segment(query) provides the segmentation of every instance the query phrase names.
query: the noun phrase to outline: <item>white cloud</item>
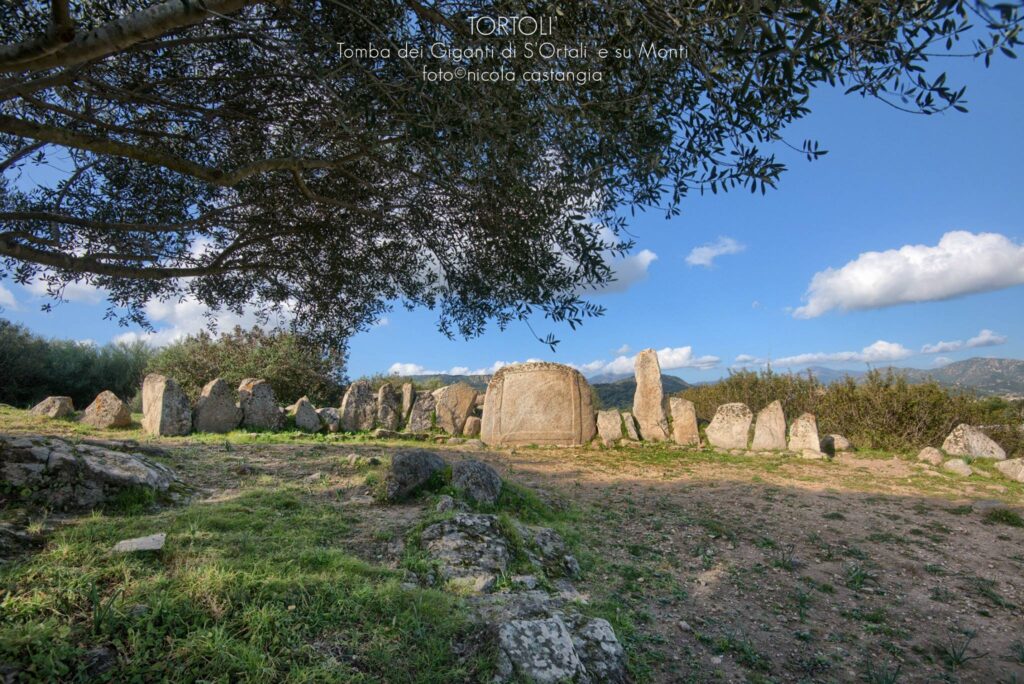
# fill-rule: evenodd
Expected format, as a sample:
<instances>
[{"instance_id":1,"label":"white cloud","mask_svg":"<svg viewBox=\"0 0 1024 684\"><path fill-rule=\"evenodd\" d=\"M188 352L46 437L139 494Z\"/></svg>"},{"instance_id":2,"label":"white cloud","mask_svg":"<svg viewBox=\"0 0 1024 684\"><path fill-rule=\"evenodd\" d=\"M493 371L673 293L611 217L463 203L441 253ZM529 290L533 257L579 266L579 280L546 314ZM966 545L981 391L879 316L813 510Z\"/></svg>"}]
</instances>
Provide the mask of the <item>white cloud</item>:
<instances>
[{"instance_id":1,"label":"white cloud","mask_svg":"<svg viewBox=\"0 0 1024 684\"><path fill-rule=\"evenodd\" d=\"M937 245L906 245L900 248L881 252L865 252L839 269L829 268L814 275L804 298L806 303L792 312L796 318L814 318L834 309L849 310L873 309L905 303L942 300L1024 284L1024 247L997 233L973 233L966 231L952 231L943 235Z\"/></svg>"},{"instance_id":2,"label":"white cloud","mask_svg":"<svg viewBox=\"0 0 1024 684\"><path fill-rule=\"evenodd\" d=\"M1000 335L989 329L983 329L975 336L965 341L961 340L949 341L942 341L932 344L927 344L922 347L922 353L929 354L948 353L965 349L1002 345L1007 341L1007 337Z\"/></svg>"},{"instance_id":3,"label":"white cloud","mask_svg":"<svg viewBox=\"0 0 1024 684\"><path fill-rule=\"evenodd\" d=\"M648 249L643 249L639 253L622 257L608 257L609 265L614 273L615 280L602 287L583 291L588 294L593 295L624 292L634 285L647 277L649 266L658 258L656 253Z\"/></svg>"},{"instance_id":4,"label":"white cloud","mask_svg":"<svg viewBox=\"0 0 1024 684\"><path fill-rule=\"evenodd\" d=\"M131 342L137 340L143 340L155 346L164 346L206 329L210 320L206 315L210 309L190 296L181 301L152 301L146 304L144 310L147 318L156 330L151 333L128 332L116 337L114 342ZM228 331L237 325L247 329L261 324L257 315L251 311L246 311L240 316L228 311L218 311L211 316L219 332ZM287 312L277 317L272 317L265 327L284 327L287 322Z\"/></svg>"},{"instance_id":5,"label":"white cloud","mask_svg":"<svg viewBox=\"0 0 1024 684\"><path fill-rule=\"evenodd\" d=\"M390 321L388 317L384 316L376 320L372 325L372 327L384 327L389 325Z\"/></svg>"},{"instance_id":6,"label":"white cloud","mask_svg":"<svg viewBox=\"0 0 1024 684\"><path fill-rule=\"evenodd\" d=\"M714 260L718 256L734 254L743 251L746 247L734 239L729 237L719 237L717 241L694 248L685 259L686 263L692 266L697 266L712 267Z\"/></svg>"},{"instance_id":7,"label":"white cloud","mask_svg":"<svg viewBox=\"0 0 1024 684\"><path fill-rule=\"evenodd\" d=\"M667 347L656 351L661 370L668 370L684 368L710 369L718 365L720 361L719 357L709 355L695 356L691 346L673 348ZM570 364L586 375L611 374L618 375L634 373L636 355L629 356L620 355L611 361L597 360L581 365Z\"/></svg>"},{"instance_id":8,"label":"white cloud","mask_svg":"<svg viewBox=\"0 0 1024 684\"><path fill-rule=\"evenodd\" d=\"M932 362L936 367L943 366L947 365L953 362L953 358L942 356L938 356L933 358Z\"/></svg>"},{"instance_id":9,"label":"white cloud","mask_svg":"<svg viewBox=\"0 0 1024 684\"><path fill-rule=\"evenodd\" d=\"M70 282L65 285L61 294L63 298L69 302L92 304L97 304L105 300L108 292L104 289L85 282ZM24 287L34 296L48 297L47 282L41 278L36 278Z\"/></svg>"},{"instance_id":10,"label":"white cloud","mask_svg":"<svg viewBox=\"0 0 1024 684\"><path fill-rule=\"evenodd\" d=\"M408 376L413 375L492 375L505 366L512 364L500 360L494 362L491 366L472 369L467 366L455 366L445 370L430 369L430 368L419 364L398 362L392 364L387 371L388 375ZM528 359L528 361L537 361L537 359Z\"/></svg>"},{"instance_id":11,"label":"white cloud","mask_svg":"<svg viewBox=\"0 0 1024 684\"><path fill-rule=\"evenodd\" d=\"M733 364L731 364L731 368L748 368L757 366L761 366L767 363L767 359L747 354L740 354L735 357Z\"/></svg>"},{"instance_id":12,"label":"white cloud","mask_svg":"<svg viewBox=\"0 0 1024 684\"><path fill-rule=\"evenodd\" d=\"M18 304L16 299L11 291L0 284L0 307L12 310L18 310Z\"/></svg>"},{"instance_id":13,"label":"white cloud","mask_svg":"<svg viewBox=\"0 0 1024 684\"><path fill-rule=\"evenodd\" d=\"M872 363L896 361L912 356L914 352L900 344L879 340L858 352L850 351L827 353L807 353L780 358L771 362L775 366L797 366L831 362L855 362Z\"/></svg>"},{"instance_id":14,"label":"white cloud","mask_svg":"<svg viewBox=\"0 0 1024 684\"><path fill-rule=\"evenodd\" d=\"M947 353L961 349L963 346L963 341L958 340L956 341L942 341L932 344L925 344L922 348L922 353L928 354L939 353Z\"/></svg>"},{"instance_id":15,"label":"white cloud","mask_svg":"<svg viewBox=\"0 0 1024 684\"><path fill-rule=\"evenodd\" d=\"M618 355L622 355L627 354L632 350L629 344L624 344L614 352Z\"/></svg>"}]
</instances>

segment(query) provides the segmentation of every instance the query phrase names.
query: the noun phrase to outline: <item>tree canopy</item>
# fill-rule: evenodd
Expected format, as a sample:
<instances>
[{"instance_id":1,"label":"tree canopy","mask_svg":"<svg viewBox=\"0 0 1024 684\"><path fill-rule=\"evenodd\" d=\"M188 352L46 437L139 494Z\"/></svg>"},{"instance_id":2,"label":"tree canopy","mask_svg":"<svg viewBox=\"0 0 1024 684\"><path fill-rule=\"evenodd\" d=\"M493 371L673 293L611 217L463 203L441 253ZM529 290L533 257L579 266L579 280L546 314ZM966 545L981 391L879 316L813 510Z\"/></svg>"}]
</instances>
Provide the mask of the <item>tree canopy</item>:
<instances>
[{"instance_id":1,"label":"tree canopy","mask_svg":"<svg viewBox=\"0 0 1024 684\"><path fill-rule=\"evenodd\" d=\"M963 108L964 90L927 68L938 55L1011 56L1019 41L1020 3L989 4L986 0L817 0L546 2L459 0L169 0L161 2L30 0L0 4L0 274L24 283L43 277L57 299L67 283L85 280L108 291L112 315L144 325L146 302L188 296L212 307L286 312L298 332L323 345L336 347L378 318L391 302L437 308L442 332L473 336L494 320L500 327L537 311L573 325L601 311L585 295L613 278L608 257L631 247L622 217L630 210L657 208L672 216L688 193L740 188L764 193L786 168L775 153L786 144L812 159L823 152L811 140L798 144L781 138L787 125L807 114L810 89L826 83L918 113ZM471 30L472 16L554 17L553 44L589 46L588 52L542 58L524 48L536 35L483 36ZM423 71L456 68L601 74L585 80L430 80ZM513 44L521 50L462 61L428 52L435 42L458 49ZM344 53L338 45L390 47L392 56ZM429 53L416 59L395 56L407 44ZM655 56L635 53L643 44L674 49Z\"/></svg>"}]
</instances>

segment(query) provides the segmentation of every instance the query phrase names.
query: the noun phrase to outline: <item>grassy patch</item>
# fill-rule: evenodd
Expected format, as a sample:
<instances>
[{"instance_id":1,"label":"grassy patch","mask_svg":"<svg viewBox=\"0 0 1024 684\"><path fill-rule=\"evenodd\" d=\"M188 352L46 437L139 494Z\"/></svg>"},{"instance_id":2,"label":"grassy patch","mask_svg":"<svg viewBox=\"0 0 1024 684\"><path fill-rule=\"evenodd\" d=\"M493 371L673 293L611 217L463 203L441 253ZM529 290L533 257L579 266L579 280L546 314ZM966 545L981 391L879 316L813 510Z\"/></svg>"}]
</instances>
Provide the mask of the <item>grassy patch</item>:
<instances>
[{"instance_id":1,"label":"grassy patch","mask_svg":"<svg viewBox=\"0 0 1024 684\"><path fill-rule=\"evenodd\" d=\"M1024 518L1015 511L1007 508L993 508L985 513L983 517L983 521L988 524L1001 524L1016 527L1024 527Z\"/></svg>"}]
</instances>

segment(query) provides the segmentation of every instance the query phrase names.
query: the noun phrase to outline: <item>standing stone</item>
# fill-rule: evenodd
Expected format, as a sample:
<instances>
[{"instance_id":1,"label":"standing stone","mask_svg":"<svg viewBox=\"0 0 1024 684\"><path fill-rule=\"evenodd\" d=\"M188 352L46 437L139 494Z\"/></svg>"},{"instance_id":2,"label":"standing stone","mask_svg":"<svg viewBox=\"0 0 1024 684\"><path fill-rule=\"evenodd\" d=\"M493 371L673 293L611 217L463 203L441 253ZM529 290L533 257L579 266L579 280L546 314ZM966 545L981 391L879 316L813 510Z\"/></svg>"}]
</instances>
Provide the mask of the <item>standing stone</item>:
<instances>
[{"instance_id":1,"label":"standing stone","mask_svg":"<svg viewBox=\"0 0 1024 684\"><path fill-rule=\"evenodd\" d=\"M696 413L694 403L681 397L670 397L669 403L672 419L672 438L678 444L686 446L700 446L700 439Z\"/></svg>"},{"instance_id":2,"label":"standing stone","mask_svg":"<svg viewBox=\"0 0 1024 684\"><path fill-rule=\"evenodd\" d=\"M481 418L475 416L471 416L467 418L463 428L463 436L469 438L474 438L479 436L481 429Z\"/></svg>"},{"instance_id":3,"label":"standing stone","mask_svg":"<svg viewBox=\"0 0 1024 684\"><path fill-rule=\"evenodd\" d=\"M173 379L156 373L145 376L142 391L142 405L143 411L142 428L149 434L159 436L177 436L190 434L192 427L192 414L188 398Z\"/></svg>"},{"instance_id":4,"label":"standing stone","mask_svg":"<svg viewBox=\"0 0 1024 684\"><path fill-rule=\"evenodd\" d=\"M321 419L315 407L305 395L289 408L288 414L294 418L295 427L299 430L306 432L319 432L322 427Z\"/></svg>"},{"instance_id":5,"label":"standing stone","mask_svg":"<svg viewBox=\"0 0 1024 684\"><path fill-rule=\"evenodd\" d=\"M751 446L752 450L783 450L787 449L786 436L786 423L782 405L777 399L758 412L756 419L753 441Z\"/></svg>"},{"instance_id":6,"label":"standing stone","mask_svg":"<svg viewBox=\"0 0 1024 684\"><path fill-rule=\"evenodd\" d=\"M323 407L316 411L323 427L330 433L337 433L340 429L341 418L339 409L332 407Z\"/></svg>"},{"instance_id":7,"label":"standing stone","mask_svg":"<svg viewBox=\"0 0 1024 684\"><path fill-rule=\"evenodd\" d=\"M398 429L401 417L399 413L399 403L400 399L393 386L386 381L379 389L377 395L377 425L384 429L393 431Z\"/></svg>"},{"instance_id":8,"label":"standing stone","mask_svg":"<svg viewBox=\"0 0 1024 684\"><path fill-rule=\"evenodd\" d=\"M791 451L801 452L806 449L817 451L820 449L820 440L818 434L816 420L815 416L810 413L804 413L796 419L790 427L790 432L788 448Z\"/></svg>"},{"instance_id":9,"label":"standing stone","mask_svg":"<svg viewBox=\"0 0 1024 684\"><path fill-rule=\"evenodd\" d=\"M706 429L706 436L711 446L722 449L747 449L749 431L753 418L751 410L744 403L729 403L719 406L711 422Z\"/></svg>"},{"instance_id":10,"label":"standing stone","mask_svg":"<svg viewBox=\"0 0 1024 684\"><path fill-rule=\"evenodd\" d=\"M403 383L401 390L402 395L401 416L401 420L403 423L407 423L414 400L415 396L415 392L412 383Z\"/></svg>"},{"instance_id":11,"label":"standing stone","mask_svg":"<svg viewBox=\"0 0 1024 684\"><path fill-rule=\"evenodd\" d=\"M227 382L220 377L211 381L204 386L193 412L193 424L195 432L216 433L226 433L238 428L242 420L243 412L236 403L232 392Z\"/></svg>"},{"instance_id":12,"label":"standing stone","mask_svg":"<svg viewBox=\"0 0 1024 684\"><path fill-rule=\"evenodd\" d=\"M476 389L465 383L461 382L434 390L436 421L436 426L455 436L461 435L466 419L474 412L477 393Z\"/></svg>"},{"instance_id":13,"label":"standing stone","mask_svg":"<svg viewBox=\"0 0 1024 684\"><path fill-rule=\"evenodd\" d=\"M85 410L80 422L99 428L106 428L129 427L131 423L131 413L127 405L109 390L104 390L96 398Z\"/></svg>"},{"instance_id":14,"label":"standing stone","mask_svg":"<svg viewBox=\"0 0 1024 684\"><path fill-rule=\"evenodd\" d=\"M371 386L366 380L358 380L350 385L344 396L341 405L341 421L342 431L353 432L373 429L376 412L376 400Z\"/></svg>"},{"instance_id":15,"label":"standing stone","mask_svg":"<svg viewBox=\"0 0 1024 684\"><path fill-rule=\"evenodd\" d=\"M239 405L243 412L243 424L246 428L260 430L276 430L281 427L282 413L278 405L271 386L268 382L262 379L247 378L242 381L238 389Z\"/></svg>"},{"instance_id":16,"label":"standing stone","mask_svg":"<svg viewBox=\"0 0 1024 684\"><path fill-rule=\"evenodd\" d=\"M635 419L631 412L622 412L621 417L625 430L627 439L631 441L639 441L640 437L637 428L636 420Z\"/></svg>"},{"instance_id":17,"label":"standing stone","mask_svg":"<svg viewBox=\"0 0 1024 684\"><path fill-rule=\"evenodd\" d=\"M74 411L73 401L70 397L64 396L50 396L37 404L31 409L31 413L46 416L50 418L63 418L72 415Z\"/></svg>"},{"instance_id":18,"label":"standing stone","mask_svg":"<svg viewBox=\"0 0 1024 684\"><path fill-rule=\"evenodd\" d=\"M426 392L418 392L415 397L406 427L406 432L425 432L430 431L433 427L433 423L435 404L435 400L433 394Z\"/></svg>"},{"instance_id":19,"label":"standing stone","mask_svg":"<svg viewBox=\"0 0 1024 684\"><path fill-rule=\"evenodd\" d=\"M646 441L664 441L669 439L668 423L666 417L660 367L655 349L645 349L637 354L635 362L635 372L636 386L633 405L633 414L639 425L640 436Z\"/></svg>"},{"instance_id":20,"label":"standing stone","mask_svg":"<svg viewBox=\"0 0 1024 684\"><path fill-rule=\"evenodd\" d=\"M994 441L976 427L965 424L960 424L949 434L943 443L942 450L952 455L1001 460L1006 458L1005 451Z\"/></svg>"},{"instance_id":21,"label":"standing stone","mask_svg":"<svg viewBox=\"0 0 1024 684\"><path fill-rule=\"evenodd\" d=\"M545 362L530 362L501 367L490 381L486 392L482 421L481 438L487 445L521 445L530 444L564 446L580 446L589 443L596 433L595 417L590 386L579 371L565 365Z\"/></svg>"},{"instance_id":22,"label":"standing stone","mask_svg":"<svg viewBox=\"0 0 1024 684\"><path fill-rule=\"evenodd\" d=\"M618 410L611 409L609 410L602 410L597 412L596 425L598 434L605 445L609 446L621 440L622 438L622 417Z\"/></svg>"}]
</instances>

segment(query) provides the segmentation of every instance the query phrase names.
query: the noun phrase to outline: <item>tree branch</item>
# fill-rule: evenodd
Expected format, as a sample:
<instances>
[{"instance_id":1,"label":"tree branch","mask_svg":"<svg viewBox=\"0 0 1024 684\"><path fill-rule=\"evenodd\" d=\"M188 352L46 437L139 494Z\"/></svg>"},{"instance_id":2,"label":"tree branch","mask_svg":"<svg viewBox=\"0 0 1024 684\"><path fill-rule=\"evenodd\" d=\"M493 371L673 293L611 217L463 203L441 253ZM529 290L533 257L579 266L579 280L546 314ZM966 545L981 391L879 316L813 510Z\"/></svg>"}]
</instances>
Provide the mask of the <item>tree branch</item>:
<instances>
[{"instance_id":1,"label":"tree branch","mask_svg":"<svg viewBox=\"0 0 1024 684\"><path fill-rule=\"evenodd\" d=\"M0 72L9 71L17 71L21 66L49 56L61 50L75 38L75 30L71 19L67 0L52 0L52 8L51 21L44 35L14 45L0 46Z\"/></svg>"}]
</instances>

